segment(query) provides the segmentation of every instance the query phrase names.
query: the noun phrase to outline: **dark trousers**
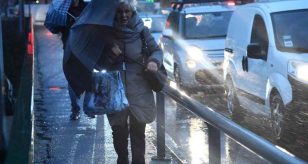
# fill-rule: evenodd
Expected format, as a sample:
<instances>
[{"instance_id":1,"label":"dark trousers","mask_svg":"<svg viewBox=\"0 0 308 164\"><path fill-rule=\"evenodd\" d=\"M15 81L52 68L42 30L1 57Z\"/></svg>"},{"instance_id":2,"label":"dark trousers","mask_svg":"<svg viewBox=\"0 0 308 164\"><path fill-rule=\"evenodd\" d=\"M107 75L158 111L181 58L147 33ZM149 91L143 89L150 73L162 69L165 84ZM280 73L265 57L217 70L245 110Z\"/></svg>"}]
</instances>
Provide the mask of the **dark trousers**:
<instances>
[{"instance_id":1,"label":"dark trousers","mask_svg":"<svg viewBox=\"0 0 308 164\"><path fill-rule=\"evenodd\" d=\"M113 142L116 153L117 151L118 157L117 164L127 164L129 163L128 156L128 138L130 134L131 147L132 157L132 164L145 164L145 157L144 159L145 151L145 130L146 124L144 123L139 123L136 119L135 117L130 114L129 117L129 123L124 126L115 125L117 126L112 126Z\"/></svg>"},{"instance_id":2,"label":"dark trousers","mask_svg":"<svg viewBox=\"0 0 308 164\"><path fill-rule=\"evenodd\" d=\"M68 91L71 102L71 112L74 113L78 113L80 112L80 108L78 103L77 102L77 97L72 88L68 85Z\"/></svg>"}]
</instances>

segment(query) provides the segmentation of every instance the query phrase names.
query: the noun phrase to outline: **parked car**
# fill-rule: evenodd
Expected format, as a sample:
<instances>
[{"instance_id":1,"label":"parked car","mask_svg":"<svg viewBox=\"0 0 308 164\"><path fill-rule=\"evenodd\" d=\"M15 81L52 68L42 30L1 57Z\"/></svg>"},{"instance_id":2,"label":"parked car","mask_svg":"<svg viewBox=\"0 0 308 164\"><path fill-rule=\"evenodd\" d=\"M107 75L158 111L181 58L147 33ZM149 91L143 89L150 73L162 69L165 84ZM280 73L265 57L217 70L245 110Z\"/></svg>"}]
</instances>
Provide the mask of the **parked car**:
<instances>
[{"instance_id":1,"label":"parked car","mask_svg":"<svg viewBox=\"0 0 308 164\"><path fill-rule=\"evenodd\" d=\"M140 16L144 23L144 25L148 27L152 35L157 43L158 43L165 25L166 20L166 16L165 15L157 14L142 14L144 15L140 15Z\"/></svg>"},{"instance_id":2,"label":"parked car","mask_svg":"<svg viewBox=\"0 0 308 164\"><path fill-rule=\"evenodd\" d=\"M135 1L136 9L138 13L156 14L158 14L160 9L160 6L158 2L154 2L140 1Z\"/></svg>"},{"instance_id":3,"label":"parked car","mask_svg":"<svg viewBox=\"0 0 308 164\"><path fill-rule=\"evenodd\" d=\"M168 16L165 28L162 34L161 43L160 45L164 53L164 58L163 63L168 73L168 77L175 80L177 86L189 93L195 93L199 91L203 92L211 89L215 89L222 86L222 67L224 48L224 43L230 18L234 7L223 5L206 5L202 6L197 6L185 7L177 9L173 9Z\"/></svg>"},{"instance_id":4,"label":"parked car","mask_svg":"<svg viewBox=\"0 0 308 164\"><path fill-rule=\"evenodd\" d=\"M224 68L224 79L226 87L228 106L228 110L237 118L243 112L252 112L260 114L267 117L271 120L273 137L278 141L292 142L296 139L298 132L307 132L308 119L308 106L307 102L308 90L308 23L308 4L306 0L296 0L294 1L280 1L248 4L238 7L234 12L229 25L226 41Z\"/></svg>"}]
</instances>

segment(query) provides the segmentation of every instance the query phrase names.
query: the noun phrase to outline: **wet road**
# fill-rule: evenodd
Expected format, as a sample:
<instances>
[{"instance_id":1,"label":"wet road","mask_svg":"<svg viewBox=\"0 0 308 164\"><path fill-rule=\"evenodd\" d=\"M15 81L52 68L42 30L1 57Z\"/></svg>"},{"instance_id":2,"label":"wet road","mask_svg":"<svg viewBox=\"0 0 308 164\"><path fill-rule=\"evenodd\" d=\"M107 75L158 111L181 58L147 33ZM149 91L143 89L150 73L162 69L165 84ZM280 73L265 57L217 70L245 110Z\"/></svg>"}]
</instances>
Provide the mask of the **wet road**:
<instances>
[{"instance_id":1,"label":"wet road","mask_svg":"<svg viewBox=\"0 0 308 164\"><path fill-rule=\"evenodd\" d=\"M167 98L166 103L166 143L168 147L172 150L183 163L196 164L203 164L208 163L208 154L209 156L208 150L207 125L199 118L195 115L189 111L185 109L169 98ZM251 163L255 164L268 163L265 160L237 144L231 139L226 136L222 136L221 140L223 144L222 153L222 163L237 163L242 164ZM216 95L206 99L213 102L217 95ZM217 103L216 107L223 107L225 110L223 103ZM194 96L195 99L201 99L197 96Z\"/></svg>"},{"instance_id":2,"label":"wet road","mask_svg":"<svg viewBox=\"0 0 308 164\"><path fill-rule=\"evenodd\" d=\"M308 161L308 138L306 138L307 134L301 135L297 135L298 139L293 143L288 143L280 142L278 143L274 140L271 127L271 122L269 116L255 112L252 112L251 109L243 109L242 113L244 119L241 121L235 121L243 127L247 129L268 140L275 145L277 145L286 150L292 153L302 159ZM206 104L225 116L229 118L230 118L228 111L227 113L226 99L224 95L222 94L212 94L214 95L200 96L195 98L198 99L205 104ZM298 124L294 124L295 127Z\"/></svg>"}]
</instances>

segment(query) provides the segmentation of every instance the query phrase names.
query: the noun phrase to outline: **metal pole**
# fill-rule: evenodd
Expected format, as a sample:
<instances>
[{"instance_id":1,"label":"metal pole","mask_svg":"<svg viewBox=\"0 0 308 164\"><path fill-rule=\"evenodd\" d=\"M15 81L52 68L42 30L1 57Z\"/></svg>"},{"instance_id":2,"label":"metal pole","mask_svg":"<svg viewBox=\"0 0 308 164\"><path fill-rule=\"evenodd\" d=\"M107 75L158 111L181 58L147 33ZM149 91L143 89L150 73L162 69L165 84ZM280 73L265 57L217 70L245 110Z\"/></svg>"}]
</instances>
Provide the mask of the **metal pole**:
<instances>
[{"instance_id":1,"label":"metal pole","mask_svg":"<svg viewBox=\"0 0 308 164\"><path fill-rule=\"evenodd\" d=\"M30 19L32 15L31 10L31 2L32 1L28 0L28 10L29 14L28 12L29 17ZM30 24L31 24L31 23L30 22Z\"/></svg>"},{"instance_id":2,"label":"metal pole","mask_svg":"<svg viewBox=\"0 0 308 164\"><path fill-rule=\"evenodd\" d=\"M157 134L157 155L156 157L152 157L152 160L165 161L171 161L171 159L166 158L165 147L165 95L160 92L158 93L156 93L156 97L157 115L157 130L156 128Z\"/></svg>"},{"instance_id":3,"label":"metal pole","mask_svg":"<svg viewBox=\"0 0 308 164\"><path fill-rule=\"evenodd\" d=\"M208 129L208 142L209 148L208 146L209 152L209 164L220 164L221 162L221 134L220 130L213 126L207 123Z\"/></svg>"},{"instance_id":4,"label":"metal pole","mask_svg":"<svg viewBox=\"0 0 308 164\"><path fill-rule=\"evenodd\" d=\"M3 92L1 92L0 95L0 163L5 162L1 160L3 160L5 156L5 151L7 139L5 137L5 133L3 128L3 124L4 110L5 112L4 105L4 99ZM4 87L3 82L4 72L3 67L4 69L3 62L3 49L2 32L2 26L1 15L0 18L0 85L2 89Z\"/></svg>"},{"instance_id":5,"label":"metal pole","mask_svg":"<svg viewBox=\"0 0 308 164\"><path fill-rule=\"evenodd\" d=\"M19 30L20 34L22 34L23 36L24 32L24 2L23 0L19 0Z\"/></svg>"},{"instance_id":6,"label":"metal pole","mask_svg":"<svg viewBox=\"0 0 308 164\"><path fill-rule=\"evenodd\" d=\"M157 144L157 157L162 159L165 158L165 114L164 103L165 105L164 99L164 95L160 94L162 93L158 93L156 94L157 102L157 139L158 137Z\"/></svg>"}]
</instances>

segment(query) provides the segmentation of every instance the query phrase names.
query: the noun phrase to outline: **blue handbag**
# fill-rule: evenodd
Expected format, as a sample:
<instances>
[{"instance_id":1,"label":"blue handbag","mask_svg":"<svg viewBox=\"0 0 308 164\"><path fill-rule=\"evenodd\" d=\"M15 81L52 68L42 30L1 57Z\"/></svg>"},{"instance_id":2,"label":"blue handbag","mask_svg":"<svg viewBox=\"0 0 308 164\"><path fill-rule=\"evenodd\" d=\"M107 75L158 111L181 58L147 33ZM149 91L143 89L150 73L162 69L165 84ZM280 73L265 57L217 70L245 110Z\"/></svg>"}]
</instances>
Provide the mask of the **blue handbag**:
<instances>
[{"instance_id":1,"label":"blue handbag","mask_svg":"<svg viewBox=\"0 0 308 164\"><path fill-rule=\"evenodd\" d=\"M46 17L44 22L44 26L51 32L55 34L59 33L61 29L61 28L66 27L67 23L67 17L68 11L72 1L70 0L53 0L49 5L47 13L46 12Z\"/></svg>"},{"instance_id":2,"label":"blue handbag","mask_svg":"<svg viewBox=\"0 0 308 164\"><path fill-rule=\"evenodd\" d=\"M128 101L125 93L125 89L121 79L120 72L121 71L108 71L102 70L104 71L93 71L92 78L92 91L88 92L85 93L84 104L84 110L85 114L90 115L96 115L111 114L116 112L120 112L124 110L129 106Z\"/></svg>"}]
</instances>

